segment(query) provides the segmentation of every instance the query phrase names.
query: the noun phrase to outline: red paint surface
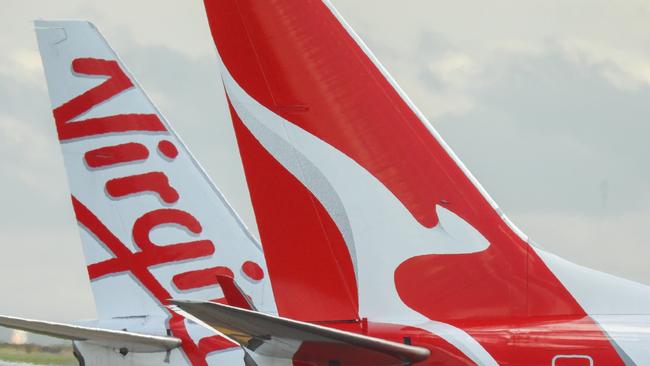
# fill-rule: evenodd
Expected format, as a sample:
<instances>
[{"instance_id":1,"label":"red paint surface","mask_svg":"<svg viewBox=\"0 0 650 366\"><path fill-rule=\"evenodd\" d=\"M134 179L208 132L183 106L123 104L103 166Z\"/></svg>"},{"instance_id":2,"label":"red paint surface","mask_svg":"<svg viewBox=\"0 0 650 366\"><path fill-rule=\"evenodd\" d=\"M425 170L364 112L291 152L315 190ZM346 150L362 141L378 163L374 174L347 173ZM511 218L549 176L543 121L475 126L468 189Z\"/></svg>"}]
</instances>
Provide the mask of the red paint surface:
<instances>
[{"instance_id":1,"label":"red paint surface","mask_svg":"<svg viewBox=\"0 0 650 366\"><path fill-rule=\"evenodd\" d=\"M106 190L109 195L114 198L121 198L130 195L141 193L155 193L165 202L169 204L177 202L180 197L177 191L170 185L169 180L165 173L161 172L151 172L142 174L113 179L106 182Z\"/></svg>"},{"instance_id":2,"label":"red paint surface","mask_svg":"<svg viewBox=\"0 0 650 366\"><path fill-rule=\"evenodd\" d=\"M217 276L220 275L224 275L234 277L233 271L226 267L216 267L187 272L173 276L173 284L180 290L184 291L213 286L218 285Z\"/></svg>"},{"instance_id":3,"label":"red paint surface","mask_svg":"<svg viewBox=\"0 0 650 366\"><path fill-rule=\"evenodd\" d=\"M175 159L178 155L178 150L175 145L171 142L167 140L162 140L164 141L160 141L158 145L158 149L162 155L169 159Z\"/></svg>"},{"instance_id":4,"label":"red paint surface","mask_svg":"<svg viewBox=\"0 0 650 366\"><path fill-rule=\"evenodd\" d=\"M235 128L252 199L255 204L255 212L270 277L272 281L275 299L280 315L294 319L306 321L358 319L358 308L357 291L352 263L343 237L327 212L309 190L279 164L257 141L243 125L231 107L231 112L235 121Z\"/></svg>"},{"instance_id":5,"label":"red paint surface","mask_svg":"<svg viewBox=\"0 0 650 366\"><path fill-rule=\"evenodd\" d=\"M404 343L404 338L408 337L413 345L430 349L431 355L427 360L415 364L422 366L468 366L476 364L455 347L443 339L423 329L415 327L395 324L368 322L361 321L357 322L328 322L318 324L339 330L387 340L398 343ZM326 344L321 342L305 342L299 349L294 358L294 365L300 365L295 360L312 360L316 359L327 360L338 360L343 365L391 365L402 364L390 356L343 345ZM314 362L306 364L328 366L327 362L321 363Z\"/></svg>"},{"instance_id":6,"label":"red paint surface","mask_svg":"<svg viewBox=\"0 0 650 366\"><path fill-rule=\"evenodd\" d=\"M602 329L594 323L590 317L559 317L515 319L505 323L499 323L489 320L473 324L464 324L463 328L483 344L492 344L488 349L493 357L500 362L514 365L535 366L547 366L552 365L552 360L555 356L568 354L589 355L594 361L594 365L624 365L616 352L612 353L612 346L608 337L604 337Z\"/></svg>"},{"instance_id":7,"label":"red paint surface","mask_svg":"<svg viewBox=\"0 0 650 366\"><path fill-rule=\"evenodd\" d=\"M147 147L139 143L128 143L117 145L104 147L86 152L84 155L84 159L89 167L94 168L101 168L110 167L114 165L140 161L146 160L148 158L149 154Z\"/></svg>"},{"instance_id":8,"label":"red paint surface","mask_svg":"<svg viewBox=\"0 0 650 366\"><path fill-rule=\"evenodd\" d=\"M248 296L244 294L235 282L233 277L224 275L217 275L217 280L222 290L228 305L248 310L255 310L251 300Z\"/></svg>"},{"instance_id":9,"label":"red paint surface","mask_svg":"<svg viewBox=\"0 0 650 366\"><path fill-rule=\"evenodd\" d=\"M424 366L430 365L459 366L464 366L475 365L472 361L453 345L436 335L423 329L411 326L405 326L393 324L379 323L368 322L366 335L389 340L398 343L404 343L404 338L408 337L413 345L421 346L430 350L431 354L430 358L423 362L416 364Z\"/></svg>"},{"instance_id":10,"label":"red paint surface","mask_svg":"<svg viewBox=\"0 0 650 366\"><path fill-rule=\"evenodd\" d=\"M199 341L198 348L200 353L205 357L211 353L233 348L233 343L229 340L221 336L212 336L203 338Z\"/></svg>"},{"instance_id":11,"label":"red paint surface","mask_svg":"<svg viewBox=\"0 0 650 366\"><path fill-rule=\"evenodd\" d=\"M256 281L261 281L264 277L264 272L262 268L257 263L250 261L246 261L242 266L242 272L250 279Z\"/></svg>"},{"instance_id":12,"label":"red paint surface","mask_svg":"<svg viewBox=\"0 0 650 366\"><path fill-rule=\"evenodd\" d=\"M74 98L60 106L53 111L58 133L59 140L63 141L71 139L100 135L110 133L119 133L135 131L166 132L166 129L156 114L124 114L105 117L87 119L79 121L70 122L75 118L88 111L98 104L106 101L134 86L131 81L122 70L117 62L113 60L105 60L90 58L80 58L72 61L72 70L80 75L95 76L106 76L107 78L104 82Z\"/></svg>"},{"instance_id":13,"label":"red paint surface","mask_svg":"<svg viewBox=\"0 0 650 366\"><path fill-rule=\"evenodd\" d=\"M395 285L403 302L428 318L447 322L462 327L467 320L500 319L505 323L516 318L566 316L585 317L585 313L573 297L524 241L511 230L362 50L321 1L206 0L205 4L214 40L225 65L239 85L261 104L352 158L385 185L423 226L432 227L438 223L434 208L440 202L474 227L490 242L489 249L479 253L463 255L429 255L408 259L395 271ZM304 298L302 285L310 284L312 292L300 303L314 307L309 318L332 319L332 309L317 306L320 300L329 296L339 296L340 305L328 298L328 304L345 307L347 315L354 312L346 293L313 293L321 282L330 281L355 289L354 278L339 275L337 261L349 262L349 255L334 252L311 255L303 250L305 242L311 250L328 241L333 230L309 224L328 216L318 201L261 147L231 109L241 154L279 310L297 316L307 316L282 298ZM605 362L609 365L623 365L613 346L607 344ZM482 345L490 352L498 353L498 346L482 338ZM504 360L516 359L524 354L514 347ZM608 339L594 322L589 322L602 341ZM276 250L289 241L293 250ZM298 278L305 273L312 283ZM565 347L573 347L567 337ZM295 276L290 281L289 270Z\"/></svg>"},{"instance_id":14,"label":"red paint surface","mask_svg":"<svg viewBox=\"0 0 650 366\"><path fill-rule=\"evenodd\" d=\"M91 281L103 276L132 270L133 265L143 269L156 265L206 257L214 254L214 244L208 240L202 240L170 245L158 245L150 241L149 234L155 227L165 224L174 224L182 226L195 233L201 232L199 223L189 214L180 210L162 209L148 213L139 218L134 225L133 230L134 241L141 250L137 252L131 252L82 204L74 199L75 212L80 223L102 242L110 248L116 256L109 260L89 265L88 269ZM117 249L117 254L113 249Z\"/></svg>"}]
</instances>

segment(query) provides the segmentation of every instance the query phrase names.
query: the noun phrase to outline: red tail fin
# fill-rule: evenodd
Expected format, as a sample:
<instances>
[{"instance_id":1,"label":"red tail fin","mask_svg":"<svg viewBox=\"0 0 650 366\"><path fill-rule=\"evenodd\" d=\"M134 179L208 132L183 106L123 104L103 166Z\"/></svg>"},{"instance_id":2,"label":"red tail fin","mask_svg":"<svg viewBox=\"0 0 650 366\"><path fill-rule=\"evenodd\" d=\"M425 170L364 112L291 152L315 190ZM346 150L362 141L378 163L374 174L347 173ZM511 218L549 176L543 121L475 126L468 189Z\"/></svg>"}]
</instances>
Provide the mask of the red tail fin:
<instances>
[{"instance_id":1,"label":"red tail fin","mask_svg":"<svg viewBox=\"0 0 650 366\"><path fill-rule=\"evenodd\" d=\"M357 317L356 298L349 299L349 293L358 291L361 317L373 312L381 296L373 293L395 291L404 304L429 318L452 319L582 313L582 309L526 243L526 239L520 235L361 42L326 1L305 1L205 0L213 36L224 65L224 81L233 106L232 112L251 195L280 311L292 317L325 320ZM308 287L311 301L302 298L301 306L318 312L282 306L283 298L293 302ZM323 273L318 264L328 264L329 270ZM397 308L387 306L384 316ZM307 268L319 268L318 273L309 273ZM346 187L355 187L348 195Z\"/></svg>"}]
</instances>

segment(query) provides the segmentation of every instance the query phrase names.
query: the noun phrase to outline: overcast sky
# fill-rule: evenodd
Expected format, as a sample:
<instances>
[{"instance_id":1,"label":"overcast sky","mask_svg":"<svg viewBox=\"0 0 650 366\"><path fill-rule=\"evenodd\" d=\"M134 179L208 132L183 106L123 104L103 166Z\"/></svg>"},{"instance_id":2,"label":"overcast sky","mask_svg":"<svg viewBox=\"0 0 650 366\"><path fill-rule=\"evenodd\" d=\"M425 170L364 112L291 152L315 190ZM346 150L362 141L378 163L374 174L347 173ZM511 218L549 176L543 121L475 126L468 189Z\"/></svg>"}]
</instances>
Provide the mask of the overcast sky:
<instances>
[{"instance_id":1,"label":"overcast sky","mask_svg":"<svg viewBox=\"0 0 650 366\"><path fill-rule=\"evenodd\" d=\"M540 245L577 263L650 284L650 26L650 2L646 0L495 0L488 2L480 0L332 0L343 15L361 35L424 113L513 221ZM95 22L252 230L255 225L214 56L214 51L201 1L127 0L96 1L80 0L3 0L0 66L0 313L61 321L94 317L94 309L53 122L31 19L78 18Z\"/></svg>"}]
</instances>

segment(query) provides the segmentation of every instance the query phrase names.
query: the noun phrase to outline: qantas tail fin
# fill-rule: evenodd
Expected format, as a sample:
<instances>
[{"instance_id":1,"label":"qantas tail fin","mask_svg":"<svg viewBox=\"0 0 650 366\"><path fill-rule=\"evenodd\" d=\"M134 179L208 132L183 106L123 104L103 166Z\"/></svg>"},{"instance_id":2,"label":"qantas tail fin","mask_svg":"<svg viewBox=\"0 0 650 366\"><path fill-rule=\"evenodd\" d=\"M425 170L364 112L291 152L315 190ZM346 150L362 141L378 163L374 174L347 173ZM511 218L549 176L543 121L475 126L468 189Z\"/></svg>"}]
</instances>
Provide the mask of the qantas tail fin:
<instances>
[{"instance_id":1,"label":"qantas tail fin","mask_svg":"<svg viewBox=\"0 0 650 366\"><path fill-rule=\"evenodd\" d=\"M55 122L67 170L73 206L78 223L99 318L106 319L146 316L170 317L165 305L168 299L177 297L225 301L217 280L218 274L232 277L258 308L274 312L262 250L198 163L95 27L86 21L36 21L36 31L47 80Z\"/></svg>"},{"instance_id":2,"label":"qantas tail fin","mask_svg":"<svg viewBox=\"0 0 650 366\"><path fill-rule=\"evenodd\" d=\"M280 315L305 320L401 319L422 317L429 319L477 319L533 315L581 313L581 309L527 243L527 238L511 224L502 212L327 0L300 1L204 0L208 17L221 62L224 82L254 208Z\"/></svg>"}]
</instances>

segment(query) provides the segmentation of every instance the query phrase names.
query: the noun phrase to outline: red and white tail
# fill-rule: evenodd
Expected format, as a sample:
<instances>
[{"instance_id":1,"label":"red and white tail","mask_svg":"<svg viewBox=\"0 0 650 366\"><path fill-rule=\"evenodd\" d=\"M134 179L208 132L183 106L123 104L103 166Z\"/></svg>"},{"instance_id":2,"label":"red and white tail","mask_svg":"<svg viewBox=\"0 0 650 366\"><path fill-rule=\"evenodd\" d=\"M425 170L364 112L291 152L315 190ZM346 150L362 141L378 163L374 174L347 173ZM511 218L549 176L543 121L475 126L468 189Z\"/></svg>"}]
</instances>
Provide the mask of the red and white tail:
<instances>
[{"instance_id":1,"label":"red and white tail","mask_svg":"<svg viewBox=\"0 0 650 366\"><path fill-rule=\"evenodd\" d=\"M99 318L104 319L140 316L170 316L165 306L168 299L177 298L223 301L223 294L217 283L217 275L231 276L257 307L273 312L274 306L262 250L191 154L94 26L85 21L36 21L36 29L47 80L55 122L65 161L74 209L78 222Z\"/></svg>"},{"instance_id":2,"label":"red and white tail","mask_svg":"<svg viewBox=\"0 0 650 366\"><path fill-rule=\"evenodd\" d=\"M557 314L581 314L583 310L527 243L527 239L509 221L328 1L257 0L205 0L209 23L223 65L222 72L241 153L279 312L283 315L303 320L331 321L366 317L376 320L409 319L463 320Z\"/></svg>"}]
</instances>

